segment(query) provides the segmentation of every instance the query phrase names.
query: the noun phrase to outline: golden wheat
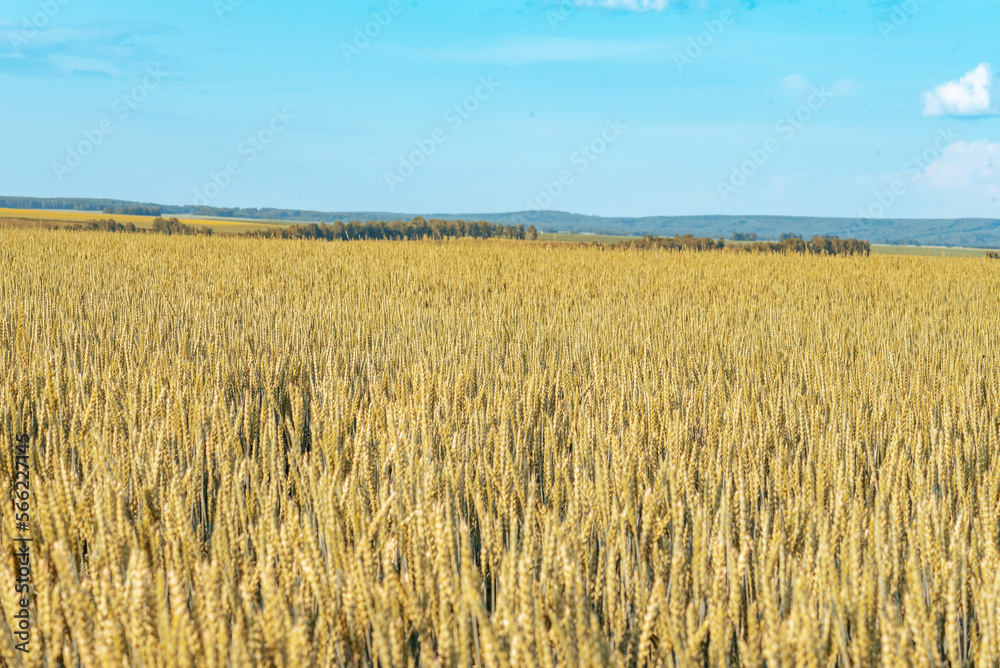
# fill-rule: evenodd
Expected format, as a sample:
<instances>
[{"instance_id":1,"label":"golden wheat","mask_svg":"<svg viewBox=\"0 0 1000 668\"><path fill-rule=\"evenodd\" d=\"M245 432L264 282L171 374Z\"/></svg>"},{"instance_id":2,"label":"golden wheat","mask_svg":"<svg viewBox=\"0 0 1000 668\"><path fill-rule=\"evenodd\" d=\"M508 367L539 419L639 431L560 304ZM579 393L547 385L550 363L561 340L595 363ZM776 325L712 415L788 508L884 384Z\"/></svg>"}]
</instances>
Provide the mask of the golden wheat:
<instances>
[{"instance_id":1,"label":"golden wheat","mask_svg":"<svg viewBox=\"0 0 1000 668\"><path fill-rule=\"evenodd\" d=\"M14 481L13 441L22 431L31 435L31 652L14 650L15 521L6 504L0 522L0 658L9 666L604 665L996 665L1000 655L1000 267L986 259L844 258L621 250L492 242L318 242L0 230L0 480Z\"/></svg>"}]
</instances>

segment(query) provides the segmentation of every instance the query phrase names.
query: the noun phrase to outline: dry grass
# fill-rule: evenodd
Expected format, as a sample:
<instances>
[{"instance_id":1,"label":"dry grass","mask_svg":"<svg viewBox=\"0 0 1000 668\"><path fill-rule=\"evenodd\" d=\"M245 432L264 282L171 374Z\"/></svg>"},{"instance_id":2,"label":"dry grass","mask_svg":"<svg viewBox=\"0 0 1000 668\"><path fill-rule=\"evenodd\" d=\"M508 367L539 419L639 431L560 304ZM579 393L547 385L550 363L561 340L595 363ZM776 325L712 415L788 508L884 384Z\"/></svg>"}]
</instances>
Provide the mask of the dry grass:
<instances>
[{"instance_id":1,"label":"dry grass","mask_svg":"<svg viewBox=\"0 0 1000 668\"><path fill-rule=\"evenodd\" d=\"M1000 305L1000 264L984 260L886 257L848 258L635 252L481 242L326 243L0 230L0 478L13 478L8 444L22 427L33 433L33 653L16 656L7 626L14 607L11 515L1 516L0 657L10 665L50 666L441 665L996 665L1000 652Z\"/></svg>"}]
</instances>

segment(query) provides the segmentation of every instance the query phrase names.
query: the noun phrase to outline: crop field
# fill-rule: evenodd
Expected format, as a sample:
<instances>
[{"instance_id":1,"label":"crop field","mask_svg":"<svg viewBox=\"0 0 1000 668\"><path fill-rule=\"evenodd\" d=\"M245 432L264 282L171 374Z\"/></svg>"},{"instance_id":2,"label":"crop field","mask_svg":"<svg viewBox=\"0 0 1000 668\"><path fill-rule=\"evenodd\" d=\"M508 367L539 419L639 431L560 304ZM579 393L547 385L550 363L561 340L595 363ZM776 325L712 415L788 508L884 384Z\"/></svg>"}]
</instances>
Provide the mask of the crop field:
<instances>
[{"instance_id":1,"label":"crop field","mask_svg":"<svg viewBox=\"0 0 1000 668\"><path fill-rule=\"evenodd\" d=\"M573 233L538 233L538 240L552 242L589 243L603 243L608 244L634 240L638 237L632 236Z\"/></svg>"},{"instance_id":2,"label":"crop field","mask_svg":"<svg viewBox=\"0 0 1000 668\"><path fill-rule=\"evenodd\" d=\"M11 482L30 470L30 496L0 510L0 659L8 666L408 666L707 665L726 666L998 665L1000 647L1000 262L974 258L860 257L647 251L495 241L323 242L0 229L0 477ZM18 594L17 538L30 537L31 588ZM13 649L22 595L30 615L31 652Z\"/></svg>"},{"instance_id":3,"label":"crop field","mask_svg":"<svg viewBox=\"0 0 1000 668\"><path fill-rule=\"evenodd\" d=\"M951 247L927 246L876 245L872 244L872 254L895 255L914 255L936 257L983 257L990 252L996 252L988 249Z\"/></svg>"},{"instance_id":4,"label":"crop field","mask_svg":"<svg viewBox=\"0 0 1000 668\"><path fill-rule=\"evenodd\" d=\"M99 220L113 220L119 223L133 223L137 228L151 229L156 216L107 214L96 211L71 211L0 208L0 227L48 227L58 225L76 224ZM265 221L230 220L214 218L179 217L181 222L194 227L208 227L215 232L230 234L267 229L272 229L277 223ZM164 218L174 217L165 213Z\"/></svg>"},{"instance_id":5,"label":"crop field","mask_svg":"<svg viewBox=\"0 0 1000 668\"><path fill-rule=\"evenodd\" d=\"M948 257L971 257L980 258L992 251L988 249L926 246L915 246L872 244L870 253L878 255L894 255ZM538 240L583 243L601 243L610 244L634 240L638 237L607 235L559 233L542 233L538 235ZM737 247L748 245L754 242L742 241L732 241L726 238L725 245Z\"/></svg>"}]
</instances>

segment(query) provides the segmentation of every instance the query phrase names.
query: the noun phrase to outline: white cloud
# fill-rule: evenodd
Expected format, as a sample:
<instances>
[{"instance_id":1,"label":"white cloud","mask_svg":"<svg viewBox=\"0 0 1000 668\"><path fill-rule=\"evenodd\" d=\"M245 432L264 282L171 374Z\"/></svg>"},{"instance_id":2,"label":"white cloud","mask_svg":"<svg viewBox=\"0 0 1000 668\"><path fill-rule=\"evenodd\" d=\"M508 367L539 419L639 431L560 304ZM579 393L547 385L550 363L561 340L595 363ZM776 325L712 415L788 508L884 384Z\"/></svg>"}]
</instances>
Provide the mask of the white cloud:
<instances>
[{"instance_id":1,"label":"white cloud","mask_svg":"<svg viewBox=\"0 0 1000 668\"><path fill-rule=\"evenodd\" d=\"M673 4L672 0L577 0L576 6L586 8L601 8L636 12L657 11L661 11Z\"/></svg>"},{"instance_id":2,"label":"white cloud","mask_svg":"<svg viewBox=\"0 0 1000 668\"><path fill-rule=\"evenodd\" d=\"M993 77L993 67L987 63L982 63L957 81L952 81L939 85L933 90L924 94L925 107L924 115L930 117L955 116L974 117L994 114L995 110L991 107L990 90Z\"/></svg>"},{"instance_id":3,"label":"white cloud","mask_svg":"<svg viewBox=\"0 0 1000 668\"><path fill-rule=\"evenodd\" d=\"M1000 143L992 143L986 140L971 141L957 141L946 148L940 157L928 166L924 172L917 177L915 181L934 190L956 192L969 197L995 201L994 198L1000 197Z\"/></svg>"}]
</instances>

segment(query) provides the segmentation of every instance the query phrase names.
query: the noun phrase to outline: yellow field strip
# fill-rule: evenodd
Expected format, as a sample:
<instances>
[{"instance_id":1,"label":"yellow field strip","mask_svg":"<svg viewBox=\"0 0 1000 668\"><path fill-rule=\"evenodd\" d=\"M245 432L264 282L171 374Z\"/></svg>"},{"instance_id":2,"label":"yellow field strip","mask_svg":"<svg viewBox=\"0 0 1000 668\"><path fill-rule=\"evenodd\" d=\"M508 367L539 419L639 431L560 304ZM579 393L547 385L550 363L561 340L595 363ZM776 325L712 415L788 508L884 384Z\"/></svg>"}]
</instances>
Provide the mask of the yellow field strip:
<instances>
[{"instance_id":1,"label":"yellow field strip","mask_svg":"<svg viewBox=\"0 0 1000 668\"><path fill-rule=\"evenodd\" d=\"M74 223L88 222L99 220L113 220L120 223L132 223L140 227L151 227L156 217L152 216L110 214L94 211L37 210L0 208L0 218L9 218ZM230 221L214 219L191 218L178 215L166 214L160 217L167 218L175 217L185 224L195 226L207 226L213 228L234 228L239 227L255 229L275 224L269 221Z\"/></svg>"}]
</instances>

